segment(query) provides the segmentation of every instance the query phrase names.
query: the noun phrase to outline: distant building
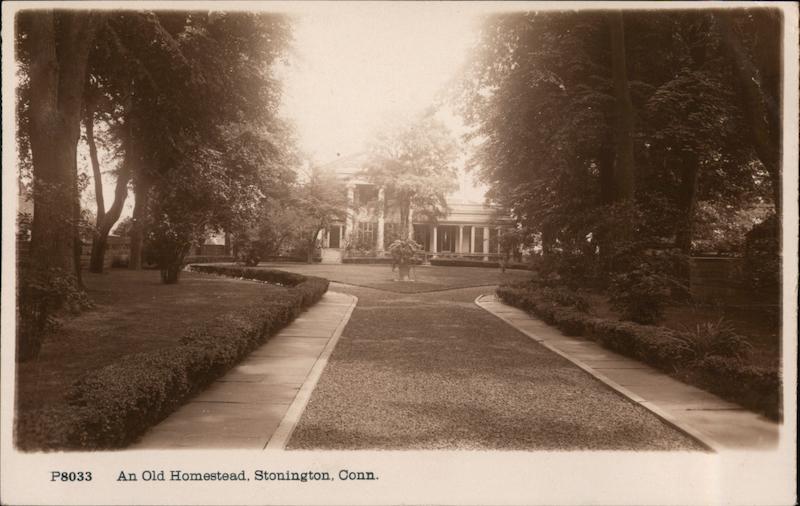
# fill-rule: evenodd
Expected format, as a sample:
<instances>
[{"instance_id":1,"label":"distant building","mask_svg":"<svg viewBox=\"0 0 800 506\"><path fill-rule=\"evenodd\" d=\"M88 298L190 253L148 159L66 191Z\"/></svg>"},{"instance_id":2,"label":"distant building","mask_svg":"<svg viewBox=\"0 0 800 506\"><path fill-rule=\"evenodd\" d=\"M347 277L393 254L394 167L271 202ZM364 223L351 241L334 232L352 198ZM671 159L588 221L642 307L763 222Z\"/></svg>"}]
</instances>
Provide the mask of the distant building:
<instances>
[{"instance_id":1,"label":"distant building","mask_svg":"<svg viewBox=\"0 0 800 506\"><path fill-rule=\"evenodd\" d=\"M320 168L334 172L346 183L348 207L347 217L344 221L332 224L322 235L323 261L335 261L347 250L352 257L368 250L378 254L383 253L391 242L400 237L399 211L386 206L385 190L359 177L367 157L364 153L339 159ZM496 210L481 203L477 203L451 197L447 201L449 212L446 216L438 218L435 222L416 210L411 209L409 236L422 245L424 250L434 256L460 256L482 258L494 257L500 253L498 238L504 223L511 223L509 218L498 218Z\"/></svg>"}]
</instances>

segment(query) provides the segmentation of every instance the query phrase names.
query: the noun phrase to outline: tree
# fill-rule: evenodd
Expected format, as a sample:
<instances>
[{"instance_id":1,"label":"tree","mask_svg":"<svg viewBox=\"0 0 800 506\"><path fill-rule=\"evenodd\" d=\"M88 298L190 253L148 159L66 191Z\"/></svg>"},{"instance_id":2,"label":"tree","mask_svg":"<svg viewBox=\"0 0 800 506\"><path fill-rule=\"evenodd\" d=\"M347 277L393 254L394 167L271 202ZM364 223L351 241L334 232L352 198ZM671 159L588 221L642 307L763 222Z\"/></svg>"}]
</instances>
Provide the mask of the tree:
<instances>
[{"instance_id":1,"label":"tree","mask_svg":"<svg viewBox=\"0 0 800 506\"><path fill-rule=\"evenodd\" d=\"M146 238L152 246L156 240L169 242L156 247L165 282L177 282L178 267L192 242L207 230L234 229L237 221L250 221L261 198L273 191L278 191L290 172L291 135L288 127L276 117L280 94L272 68L288 44L288 25L283 15L240 13L123 12L110 18L105 34L116 52L125 56L128 70L113 72L116 78L108 81L108 87L119 99L130 98L125 109L124 168L131 173L136 198L131 231L131 268L140 268L142 244ZM101 72L107 65L97 65Z\"/></svg>"},{"instance_id":2,"label":"tree","mask_svg":"<svg viewBox=\"0 0 800 506\"><path fill-rule=\"evenodd\" d=\"M378 133L373 140L364 174L370 182L385 189L387 202L392 203L399 211L402 238L408 238L411 209L417 210L434 218L447 213L446 194L456 188L456 170L454 165L456 154L456 145L445 125L430 115L426 115L418 120L394 125Z\"/></svg>"},{"instance_id":3,"label":"tree","mask_svg":"<svg viewBox=\"0 0 800 506\"><path fill-rule=\"evenodd\" d=\"M780 9L719 10L715 15L720 39L735 75L735 88L744 103L742 107L755 151L770 176L776 213L780 223L781 195L781 144L782 134L781 105L783 19Z\"/></svg>"},{"instance_id":4,"label":"tree","mask_svg":"<svg viewBox=\"0 0 800 506\"><path fill-rule=\"evenodd\" d=\"M18 305L20 317L17 338L17 360L25 361L38 355L45 334L52 326L52 314L66 304L76 308L84 305L80 279L79 223L81 218L77 171L77 153L87 60L96 27L102 16L96 13L82 13L66 10L29 10L19 12L16 21L16 50L20 69L27 74L20 91L18 109L22 114L19 120L18 136L26 140L21 147L29 148L34 204L29 258L21 264Z\"/></svg>"},{"instance_id":5,"label":"tree","mask_svg":"<svg viewBox=\"0 0 800 506\"><path fill-rule=\"evenodd\" d=\"M304 244L308 263L312 263L316 242L320 232L336 221L344 220L346 216L347 206L346 194L344 185L333 173L325 172L317 168L312 168L307 180L296 187L292 201L296 207L301 212L297 225L300 231L300 241Z\"/></svg>"},{"instance_id":6,"label":"tree","mask_svg":"<svg viewBox=\"0 0 800 506\"><path fill-rule=\"evenodd\" d=\"M111 99L114 95L104 91L96 76L90 76L87 82L87 89L85 93L84 118L83 122L86 142L89 148L90 159L94 183L94 192L97 212L89 266L90 272L101 273L103 269L108 236L120 217L128 194L128 186L132 176L132 156L126 156L125 150L131 148L131 127L124 114L119 113L121 107ZM99 120L106 128L103 143L113 154L116 159L123 158L114 171L116 177L114 197L110 207L106 209L103 187L102 171L98 154L95 124ZM128 92L125 98L124 111L130 111L131 96Z\"/></svg>"},{"instance_id":7,"label":"tree","mask_svg":"<svg viewBox=\"0 0 800 506\"><path fill-rule=\"evenodd\" d=\"M488 199L509 210L528 237L540 242L544 254L561 256L564 262L550 262L569 271L578 262L590 268L580 271L604 285L636 258L647 260L648 251L677 247L689 255L696 239L697 208L742 211L770 202L765 175L776 181L775 172L762 161L776 155L775 142L763 157L757 152L776 131L767 120L754 122L765 127L755 132L748 117L765 118L769 106L780 103L773 82L779 74L779 21L763 12L741 10L728 14L735 37L722 40L717 13L692 11L568 12L515 13L492 16L485 23L476 53L454 93L470 131L468 138L474 150L469 165L490 188ZM757 53L764 58L763 70L752 64ZM730 40L742 43L734 53ZM746 83L740 69L750 69ZM704 212L704 220L716 214Z\"/></svg>"},{"instance_id":8,"label":"tree","mask_svg":"<svg viewBox=\"0 0 800 506\"><path fill-rule=\"evenodd\" d=\"M75 255L76 222L79 216L77 185L77 145L79 137L84 87L88 56L97 26L102 19L100 14L65 10L32 10L20 12L17 19L19 58L27 67L29 83L28 134L32 158L33 178L34 212L31 234L31 261L40 269L58 269L65 273L76 272Z\"/></svg>"},{"instance_id":9,"label":"tree","mask_svg":"<svg viewBox=\"0 0 800 506\"><path fill-rule=\"evenodd\" d=\"M630 86L627 73L627 69L623 15L621 11L616 11L609 14L609 23L612 69L615 103L614 109L616 118L614 131L615 135L614 183L617 198L623 200L634 198L636 174L633 147L634 123L634 113L630 93Z\"/></svg>"}]
</instances>

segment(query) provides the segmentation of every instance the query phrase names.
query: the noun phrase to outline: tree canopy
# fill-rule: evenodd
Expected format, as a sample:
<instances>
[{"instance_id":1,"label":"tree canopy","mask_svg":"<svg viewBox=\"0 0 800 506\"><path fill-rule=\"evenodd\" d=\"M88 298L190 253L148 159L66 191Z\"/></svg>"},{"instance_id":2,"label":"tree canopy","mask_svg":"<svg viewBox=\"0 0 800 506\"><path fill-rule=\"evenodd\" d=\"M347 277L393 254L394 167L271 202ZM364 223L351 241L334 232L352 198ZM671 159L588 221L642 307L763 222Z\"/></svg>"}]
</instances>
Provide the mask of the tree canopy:
<instances>
[{"instance_id":1,"label":"tree canopy","mask_svg":"<svg viewBox=\"0 0 800 506\"><path fill-rule=\"evenodd\" d=\"M369 156L364 172L365 177L374 184L385 189L387 201L392 203L399 211L402 234L407 234L410 213L414 210L434 218L447 213L446 194L457 188L455 163L458 150L452 135L443 123L430 114L413 121L398 121L376 134L369 147Z\"/></svg>"},{"instance_id":2,"label":"tree canopy","mask_svg":"<svg viewBox=\"0 0 800 506\"><path fill-rule=\"evenodd\" d=\"M739 56L752 62L758 46L774 46L780 30L772 31L774 20L762 10L716 12L680 11L610 13L589 11L503 14L487 18L476 56L465 75L457 96L463 113L472 130L469 138L477 146L470 164L490 187L490 199L506 204L526 227L562 242L580 240L602 227L596 222L608 214L601 211L621 194L614 167L619 156L620 103L615 82L621 78L615 71L615 31L622 30L627 85L633 110L633 157L635 200L643 205L644 230L652 231L653 239L670 240L687 252L690 248L697 200L719 206L735 201L742 205L772 201L769 188L776 183L764 159L776 154L774 145L766 158L758 153L758 136L751 133L750 108L740 92L739 62L726 51L727 46L739 47ZM751 78L774 80L775 69L761 71L751 66ZM736 27L735 41L726 40L722 20ZM770 104L774 97L765 85L761 102Z\"/></svg>"}]
</instances>

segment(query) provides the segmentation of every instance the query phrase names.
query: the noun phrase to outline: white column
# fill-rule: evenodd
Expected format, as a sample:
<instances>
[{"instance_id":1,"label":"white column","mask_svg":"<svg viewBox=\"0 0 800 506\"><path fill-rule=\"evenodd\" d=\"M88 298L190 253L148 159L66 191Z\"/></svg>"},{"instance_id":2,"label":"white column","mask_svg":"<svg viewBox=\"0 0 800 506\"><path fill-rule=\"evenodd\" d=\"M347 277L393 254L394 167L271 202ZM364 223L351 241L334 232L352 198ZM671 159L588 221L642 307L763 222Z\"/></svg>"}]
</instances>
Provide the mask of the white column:
<instances>
[{"instance_id":1,"label":"white column","mask_svg":"<svg viewBox=\"0 0 800 506\"><path fill-rule=\"evenodd\" d=\"M380 187L378 192L377 215L378 220L377 225L376 251L380 252L384 251L384 219L385 197L384 188Z\"/></svg>"},{"instance_id":2,"label":"white column","mask_svg":"<svg viewBox=\"0 0 800 506\"><path fill-rule=\"evenodd\" d=\"M487 255L490 251L489 252L490 239L489 241L490 235L490 231L489 227L484 227L483 242L483 246L484 260L488 260L488 256Z\"/></svg>"},{"instance_id":3,"label":"white column","mask_svg":"<svg viewBox=\"0 0 800 506\"><path fill-rule=\"evenodd\" d=\"M349 242L353 232L355 212L354 207L354 184L351 183L347 185L347 205L344 236L343 239L345 243Z\"/></svg>"},{"instance_id":4,"label":"white column","mask_svg":"<svg viewBox=\"0 0 800 506\"><path fill-rule=\"evenodd\" d=\"M500 242L501 236L501 228L499 227L497 227L497 252L498 254L501 253L501 246Z\"/></svg>"},{"instance_id":5,"label":"white column","mask_svg":"<svg viewBox=\"0 0 800 506\"><path fill-rule=\"evenodd\" d=\"M413 240L414 238L413 217L413 208L409 208L408 219L408 238Z\"/></svg>"},{"instance_id":6,"label":"white column","mask_svg":"<svg viewBox=\"0 0 800 506\"><path fill-rule=\"evenodd\" d=\"M431 251L434 255L438 252L437 239L437 226L433 224L432 229L432 247L431 245L432 251Z\"/></svg>"},{"instance_id":7,"label":"white column","mask_svg":"<svg viewBox=\"0 0 800 506\"><path fill-rule=\"evenodd\" d=\"M470 246L469 253L475 253L475 227L471 225L470 230Z\"/></svg>"},{"instance_id":8,"label":"white column","mask_svg":"<svg viewBox=\"0 0 800 506\"><path fill-rule=\"evenodd\" d=\"M463 225L459 225L458 244L457 242L456 252L460 254L463 250Z\"/></svg>"}]
</instances>

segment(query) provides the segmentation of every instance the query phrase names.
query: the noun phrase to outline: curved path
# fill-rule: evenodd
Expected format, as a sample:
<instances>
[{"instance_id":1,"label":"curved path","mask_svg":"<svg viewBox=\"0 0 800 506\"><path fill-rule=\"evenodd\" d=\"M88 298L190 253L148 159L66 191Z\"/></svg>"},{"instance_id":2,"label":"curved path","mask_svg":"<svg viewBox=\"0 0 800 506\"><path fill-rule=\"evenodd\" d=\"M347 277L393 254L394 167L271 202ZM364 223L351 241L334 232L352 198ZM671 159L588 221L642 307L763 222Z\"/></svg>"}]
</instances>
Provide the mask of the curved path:
<instances>
[{"instance_id":1,"label":"curved path","mask_svg":"<svg viewBox=\"0 0 800 506\"><path fill-rule=\"evenodd\" d=\"M357 295L359 301L286 448L291 449L496 449L521 450L703 450L702 446L635 403L623 397L570 362L542 346L474 304L476 297L488 291L485 286L424 293L400 293L333 283L333 290Z\"/></svg>"}]
</instances>

